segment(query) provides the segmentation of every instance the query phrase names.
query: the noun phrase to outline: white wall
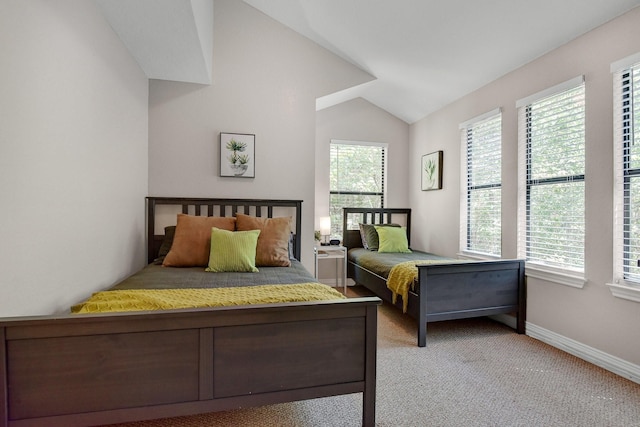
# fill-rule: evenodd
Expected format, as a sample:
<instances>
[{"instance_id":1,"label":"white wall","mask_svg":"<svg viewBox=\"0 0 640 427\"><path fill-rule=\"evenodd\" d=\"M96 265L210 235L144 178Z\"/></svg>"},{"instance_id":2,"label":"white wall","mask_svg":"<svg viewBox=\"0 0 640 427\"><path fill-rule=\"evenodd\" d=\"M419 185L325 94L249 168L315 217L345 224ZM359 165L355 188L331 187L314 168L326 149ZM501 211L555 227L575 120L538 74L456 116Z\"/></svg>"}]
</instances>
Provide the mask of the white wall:
<instances>
[{"instance_id":1,"label":"white wall","mask_svg":"<svg viewBox=\"0 0 640 427\"><path fill-rule=\"evenodd\" d=\"M388 143L386 186L387 193L385 207L409 207L407 161L409 154L409 125L403 121L361 98L358 98L335 106L318 111L316 115L315 176L315 230L319 230L319 217L329 215L329 198L330 184L329 180L330 152L329 144L332 139ZM328 265L319 265L319 277L326 283L331 284L335 282L335 268L329 263L323 263Z\"/></svg>"},{"instance_id":2,"label":"white wall","mask_svg":"<svg viewBox=\"0 0 640 427\"><path fill-rule=\"evenodd\" d=\"M387 164L387 194L386 207L408 207L408 182L407 161L409 153L409 125L403 121L361 98L358 98L329 108L318 111L316 117L316 149L315 153L316 175L315 181L316 221L321 216L329 215L329 172L330 161L329 144L332 139L358 141L388 143ZM316 230L320 225L316 223Z\"/></svg>"},{"instance_id":3,"label":"white wall","mask_svg":"<svg viewBox=\"0 0 640 427\"><path fill-rule=\"evenodd\" d=\"M411 162L410 199L416 225L413 229L412 246L454 257L458 249L459 230L460 142L459 123L498 107L503 108L503 193L502 208L503 258L516 257L517 143L517 120L515 102L519 99L582 74L586 82L586 276L588 281L582 290L537 279L528 278L528 322L595 349L640 366L640 304L614 297L604 283L612 279L613 205L612 79L610 63L640 51L640 9L636 9L555 50L417 122L411 126L410 158ZM444 150L444 190L423 192L419 188L419 156L436 150Z\"/></svg>"},{"instance_id":4,"label":"white wall","mask_svg":"<svg viewBox=\"0 0 640 427\"><path fill-rule=\"evenodd\" d=\"M229 0L215 1L214 20L213 85L208 86L151 80L149 110L149 193L156 196L182 196L303 199L303 264L313 272L313 243L315 120L315 98L370 80L371 76L242 2ZM255 151L256 155L255 178L219 178L219 132L251 133L256 135Z\"/></svg>"},{"instance_id":5,"label":"white wall","mask_svg":"<svg viewBox=\"0 0 640 427\"><path fill-rule=\"evenodd\" d=\"M44 314L65 310L95 290L108 286L142 266L145 260L144 201L147 190L147 79L91 1L2 0L0 7L0 316Z\"/></svg>"}]
</instances>

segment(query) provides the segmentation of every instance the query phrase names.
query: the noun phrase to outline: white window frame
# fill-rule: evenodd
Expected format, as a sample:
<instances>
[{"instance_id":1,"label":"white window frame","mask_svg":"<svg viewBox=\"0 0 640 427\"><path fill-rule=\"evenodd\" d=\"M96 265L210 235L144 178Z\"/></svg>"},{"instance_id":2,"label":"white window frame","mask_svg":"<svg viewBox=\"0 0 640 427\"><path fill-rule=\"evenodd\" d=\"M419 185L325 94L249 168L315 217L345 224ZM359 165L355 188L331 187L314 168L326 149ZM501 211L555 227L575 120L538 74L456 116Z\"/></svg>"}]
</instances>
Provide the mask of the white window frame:
<instances>
[{"instance_id":1,"label":"white window frame","mask_svg":"<svg viewBox=\"0 0 640 427\"><path fill-rule=\"evenodd\" d=\"M640 303L640 283L625 280L624 262L625 234L624 230L625 224L625 199L624 195L625 183L625 143L622 132L624 128L623 97L623 74L634 68L640 68L640 52L610 64L613 77L613 126L614 148L614 233L613 280L607 285L614 296L620 298ZM633 127L633 117L631 117L631 124L633 135L636 131ZM635 108L632 103L631 108Z\"/></svg>"},{"instance_id":2,"label":"white window frame","mask_svg":"<svg viewBox=\"0 0 640 427\"><path fill-rule=\"evenodd\" d=\"M382 170L382 206L379 207L384 207L387 199L388 176L387 172L388 166L389 150L388 143L377 142L361 141L349 140L331 139L330 144L335 145L370 146L381 147L384 151L384 162ZM331 209L331 194L340 194L333 191L330 183L329 190L329 206ZM332 220L331 228L334 229L334 224ZM339 223L341 228L342 217ZM338 234L342 234L342 229ZM330 168L331 166L331 159L330 161Z\"/></svg>"},{"instance_id":3,"label":"white window frame","mask_svg":"<svg viewBox=\"0 0 640 427\"><path fill-rule=\"evenodd\" d=\"M526 263L525 274L528 276L575 288L583 288L586 282L584 271L578 271L571 269L567 269L526 261L527 207L527 173L526 169L527 143L527 128L525 120L525 111L528 105L545 98L574 88L584 84L584 76L579 76L524 98L517 101L516 106L518 110L518 166L519 170L518 177L518 240L517 244L518 258L525 259Z\"/></svg>"},{"instance_id":4,"label":"white window frame","mask_svg":"<svg viewBox=\"0 0 640 427\"><path fill-rule=\"evenodd\" d=\"M469 193L475 189L470 189L469 184L469 167L468 132L478 125L488 120L492 120L498 117L502 121L502 112L500 108L497 108L488 112L461 123L459 127L461 134L461 167L460 216L460 234L459 251L458 255L464 258L477 259L501 259L502 247L500 243L500 253L493 254L475 251L468 248L469 234ZM499 183L493 183L494 186L499 186L501 194L502 182L501 177ZM500 131L500 145L502 145L502 131ZM501 146L500 148L500 166L502 161ZM500 229L501 227L501 218L500 219ZM501 216L501 209L499 215Z\"/></svg>"}]
</instances>

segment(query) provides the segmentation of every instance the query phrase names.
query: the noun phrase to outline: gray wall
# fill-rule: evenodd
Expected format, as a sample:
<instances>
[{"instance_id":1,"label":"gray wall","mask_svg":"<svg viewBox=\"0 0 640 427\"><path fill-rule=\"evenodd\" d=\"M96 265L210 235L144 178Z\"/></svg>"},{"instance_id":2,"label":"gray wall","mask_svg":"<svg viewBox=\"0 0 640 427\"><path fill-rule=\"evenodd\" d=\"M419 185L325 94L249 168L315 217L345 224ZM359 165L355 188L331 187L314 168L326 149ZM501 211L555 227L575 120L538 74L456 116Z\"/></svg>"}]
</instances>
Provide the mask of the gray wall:
<instances>
[{"instance_id":1,"label":"gray wall","mask_svg":"<svg viewBox=\"0 0 640 427\"><path fill-rule=\"evenodd\" d=\"M315 98L370 80L369 75L240 1L222 0L214 3L213 85L205 86L154 80L150 85L149 118L149 191L151 195L254 198L303 199L303 264L313 272L313 248L315 145ZM255 150L256 154L255 175L254 179L219 177L219 132L251 133L256 135Z\"/></svg>"},{"instance_id":2,"label":"gray wall","mask_svg":"<svg viewBox=\"0 0 640 427\"><path fill-rule=\"evenodd\" d=\"M144 200L147 190L147 115L148 83L145 76L91 1L3 0L0 4L0 196L1 203L0 216L0 316L43 314L68 309L70 305L126 276L144 264Z\"/></svg>"},{"instance_id":3,"label":"gray wall","mask_svg":"<svg viewBox=\"0 0 640 427\"><path fill-rule=\"evenodd\" d=\"M460 123L498 107L503 108L503 174L502 226L503 258L516 257L517 222L517 121L516 100L583 74L586 82L586 274L587 282L582 290L538 279L528 278L528 322L594 349L638 365L640 361L640 307L638 303L614 297L605 284L613 278L613 204L612 79L610 63L640 51L640 9L635 9L447 106L411 126L410 171L410 201L415 213L412 241L413 246L454 257L458 251L460 194ZM419 156L437 150L444 150L444 190L421 192L420 186Z\"/></svg>"},{"instance_id":4,"label":"gray wall","mask_svg":"<svg viewBox=\"0 0 640 427\"><path fill-rule=\"evenodd\" d=\"M408 205L408 175L406 171L409 142L409 125L403 121L361 98L359 98L325 109L318 111L316 115L316 149L315 154L316 176L315 195L316 205L316 230L319 226L318 218L329 214L329 145L331 139L387 143L388 147L387 160L387 175L386 179L387 191L386 207L404 207Z\"/></svg>"},{"instance_id":5,"label":"gray wall","mask_svg":"<svg viewBox=\"0 0 640 427\"><path fill-rule=\"evenodd\" d=\"M329 144L332 139L388 143L387 160L386 193L386 207L405 207L409 205L408 198L408 184L407 161L409 153L409 125L405 122L363 99L359 98L335 106L318 111L316 115L315 178L315 230L319 230L319 217L329 215L329 172L330 162ZM334 283L335 270L330 263L322 263L319 275L326 283Z\"/></svg>"}]
</instances>

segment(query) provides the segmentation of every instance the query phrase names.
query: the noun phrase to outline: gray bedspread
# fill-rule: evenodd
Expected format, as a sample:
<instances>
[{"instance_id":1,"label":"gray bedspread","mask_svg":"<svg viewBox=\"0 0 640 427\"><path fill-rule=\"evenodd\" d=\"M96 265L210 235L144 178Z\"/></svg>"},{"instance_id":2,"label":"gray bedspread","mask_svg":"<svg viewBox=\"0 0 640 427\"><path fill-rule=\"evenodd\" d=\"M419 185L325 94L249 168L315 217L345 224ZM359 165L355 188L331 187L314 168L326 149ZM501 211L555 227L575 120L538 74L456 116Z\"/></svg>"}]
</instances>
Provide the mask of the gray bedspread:
<instances>
[{"instance_id":1,"label":"gray bedspread","mask_svg":"<svg viewBox=\"0 0 640 427\"><path fill-rule=\"evenodd\" d=\"M451 259L430 253L413 250L411 253L381 253L376 251L372 251L362 248L351 248L348 253L348 260L386 279L388 278L390 270L397 264L407 261L440 260L446 260Z\"/></svg>"},{"instance_id":2,"label":"gray bedspread","mask_svg":"<svg viewBox=\"0 0 640 427\"><path fill-rule=\"evenodd\" d=\"M151 264L114 286L110 289L149 289L206 288L232 287L271 284L290 284L312 282L318 282L304 267L298 260L291 260L291 267L259 267L259 273L220 273L206 272L204 267L177 268Z\"/></svg>"}]
</instances>

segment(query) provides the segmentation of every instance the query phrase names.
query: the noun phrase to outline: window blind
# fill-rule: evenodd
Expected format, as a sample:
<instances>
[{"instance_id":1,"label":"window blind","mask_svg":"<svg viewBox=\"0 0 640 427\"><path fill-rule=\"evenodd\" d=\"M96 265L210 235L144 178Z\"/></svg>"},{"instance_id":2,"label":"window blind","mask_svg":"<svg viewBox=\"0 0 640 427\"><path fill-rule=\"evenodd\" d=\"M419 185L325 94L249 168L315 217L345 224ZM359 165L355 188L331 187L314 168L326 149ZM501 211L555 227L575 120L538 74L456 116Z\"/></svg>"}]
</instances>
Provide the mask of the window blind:
<instances>
[{"instance_id":1,"label":"window blind","mask_svg":"<svg viewBox=\"0 0 640 427\"><path fill-rule=\"evenodd\" d=\"M385 197L386 154L387 144L380 143L332 140L330 146L330 211L332 236L340 236L342 232L342 207L366 207L377 208L384 207Z\"/></svg>"},{"instance_id":2,"label":"window blind","mask_svg":"<svg viewBox=\"0 0 640 427\"><path fill-rule=\"evenodd\" d=\"M518 255L533 263L575 271L584 271L585 211L584 205L585 133L585 93L582 77L577 85L553 94L546 92L541 98L531 99L519 108L519 218Z\"/></svg>"},{"instance_id":3,"label":"window blind","mask_svg":"<svg viewBox=\"0 0 640 427\"><path fill-rule=\"evenodd\" d=\"M615 273L618 279L640 285L640 268L638 264L640 257L640 132L635 131L640 128L640 62L617 70L614 74L614 102L615 190L614 201L615 205L614 222L615 233L614 244L614 263Z\"/></svg>"},{"instance_id":4,"label":"window blind","mask_svg":"<svg viewBox=\"0 0 640 427\"><path fill-rule=\"evenodd\" d=\"M500 257L501 253L501 162L502 155L501 146L501 115L500 110L495 110L474 120L468 121L460 125L462 132L462 152L466 154L466 162L463 166L463 177L461 224L461 250Z\"/></svg>"}]
</instances>

